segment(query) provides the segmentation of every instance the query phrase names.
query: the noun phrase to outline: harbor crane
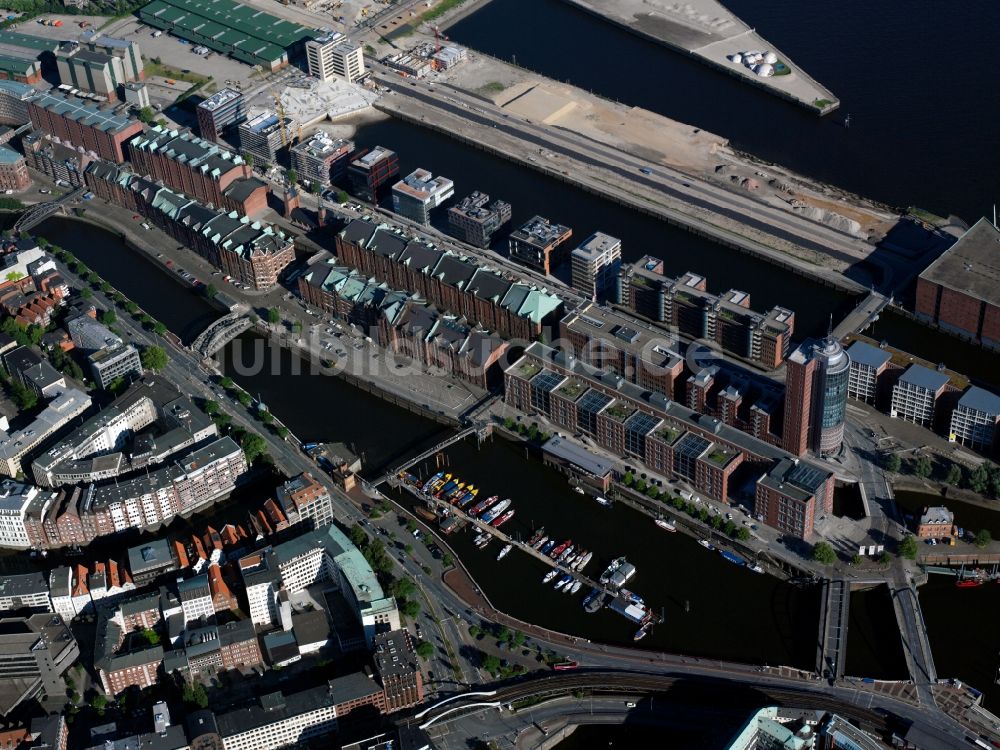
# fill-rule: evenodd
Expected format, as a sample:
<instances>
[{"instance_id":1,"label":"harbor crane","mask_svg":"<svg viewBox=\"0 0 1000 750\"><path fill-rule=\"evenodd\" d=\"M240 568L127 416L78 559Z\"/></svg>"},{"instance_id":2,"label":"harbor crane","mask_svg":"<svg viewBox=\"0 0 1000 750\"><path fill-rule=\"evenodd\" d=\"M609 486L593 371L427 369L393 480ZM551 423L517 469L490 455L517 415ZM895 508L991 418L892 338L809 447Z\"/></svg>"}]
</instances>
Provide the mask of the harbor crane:
<instances>
[{"instance_id":1,"label":"harbor crane","mask_svg":"<svg viewBox=\"0 0 1000 750\"><path fill-rule=\"evenodd\" d=\"M286 120L284 108L279 95L275 91L271 84L267 79L262 67L255 64L254 69L260 77L262 83L267 89L275 104L275 110L278 116L280 132L281 133L282 147L288 147L290 140L285 123Z\"/></svg>"}]
</instances>

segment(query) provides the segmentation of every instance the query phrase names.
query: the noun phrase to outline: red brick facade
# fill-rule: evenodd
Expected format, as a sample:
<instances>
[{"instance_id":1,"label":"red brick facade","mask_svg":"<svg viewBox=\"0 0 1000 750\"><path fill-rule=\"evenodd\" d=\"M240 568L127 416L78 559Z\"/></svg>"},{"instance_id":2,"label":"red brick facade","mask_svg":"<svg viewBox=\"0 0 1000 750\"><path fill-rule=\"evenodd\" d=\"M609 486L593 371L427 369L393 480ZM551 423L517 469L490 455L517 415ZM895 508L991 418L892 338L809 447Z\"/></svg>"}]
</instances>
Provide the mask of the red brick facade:
<instances>
[{"instance_id":1,"label":"red brick facade","mask_svg":"<svg viewBox=\"0 0 1000 750\"><path fill-rule=\"evenodd\" d=\"M35 128L58 138L63 142L84 148L97 154L100 158L118 164L125 162L125 144L133 137L143 131L143 124L138 121L133 121L117 132L108 131L51 112L32 100L28 105L28 113L30 121Z\"/></svg>"}]
</instances>

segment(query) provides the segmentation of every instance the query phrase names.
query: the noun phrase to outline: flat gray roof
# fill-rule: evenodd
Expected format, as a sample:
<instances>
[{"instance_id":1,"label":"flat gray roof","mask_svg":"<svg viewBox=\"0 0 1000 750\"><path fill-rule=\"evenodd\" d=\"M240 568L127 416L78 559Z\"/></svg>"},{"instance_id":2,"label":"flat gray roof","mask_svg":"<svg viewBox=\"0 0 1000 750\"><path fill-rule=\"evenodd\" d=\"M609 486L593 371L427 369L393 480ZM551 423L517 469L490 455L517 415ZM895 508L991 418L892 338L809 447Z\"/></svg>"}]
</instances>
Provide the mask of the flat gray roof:
<instances>
[{"instance_id":1,"label":"flat gray roof","mask_svg":"<svg viewBox=\"0 0 1000 750\"><path fill-rule=\"evenodd\" d=\"M898 382L904 382L917 387L925 389L932 392L936 392L949 381L949 377L944 373L935 371L917 364L912 364L904 373L900 378Z\"/></svg>"},{"instance_id":2,"label":"flat gray roof","mask_svg":"<svg viewBox=\"0 0 1000 750\"><path fill-rule=\"evenodd\" d=\"M615 463L582 448L557 436L547 441L542 448L544 452L569 462L595 476L602 477L613 471Z\"/></svg>"},{"instance_id":3,"label":"flat gray roof","mask_svg":"<svg viewBox=\"0 0 1000 750\"><path fill-rule=\"evenodd\" d=\"M921 274L920 278L988 302L994 305L1000 305L1000 233L986 218L981 218Z\"/></svg>"},{"instance_id":4,"label":"flat gray roof","mask_svg":"<svg viewBox=\"0 0 1000 750\"><path fill-rule=\"evenodd\" d=\"M1000 414L1000 396L981 388L972 385L959 399L958 405L963 408L980 411L988 414L995 415Z\"/></svg>"},{"instance_id":5,"label":"flat gray roof","mask_svg":"<svg viewBox=\"0 0 1000 750\"><path fill-rule=\"evenodd\" d=\"M862 341L856 341L848 348L847 352L852 362L856 362L877 369L887 362L891 357L891 353Z\"/></svg>"}]
</instances>

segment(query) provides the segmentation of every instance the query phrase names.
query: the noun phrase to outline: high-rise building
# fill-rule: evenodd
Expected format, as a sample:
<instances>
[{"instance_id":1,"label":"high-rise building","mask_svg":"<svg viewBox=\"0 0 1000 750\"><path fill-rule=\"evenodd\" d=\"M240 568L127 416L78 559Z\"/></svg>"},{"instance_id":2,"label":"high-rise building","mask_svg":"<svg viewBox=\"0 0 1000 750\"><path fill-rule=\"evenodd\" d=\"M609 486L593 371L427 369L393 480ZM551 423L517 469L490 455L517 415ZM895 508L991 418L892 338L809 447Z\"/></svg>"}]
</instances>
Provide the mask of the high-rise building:
<instances>
[{"instance_id":1,"label":"high-rise building","mask_svg":"<svg viewBox=\"0 0 1000 750\"><path fill-rule=\"evenodd\" d=\"M251 117L239 125L240 148L243 154L252 156L260 166L276 163L278 153L290 143L290 133L294 132L296 125L292 119L269 110L263 110L249 116Z\"/></svg>"},{"instance_id":2,"label":"high-rise building","mask_svg":"<svg viewBox=\"0 0 1000 750\"><path fill-rule=\"evenodd\" d=\"M572 231L569 227L552 223L542 216L535 216L510 235L508 243L509 255L511 259L541 271L547 275L558 262L559 258L553 256L558 247L571 237Z\"/></svg>"},{"instance_id":3,"label":"high-rise building","mask_svg":"<svg viewBox=\"0 0 1000 750\"><path fill-rule=\"evenodd\" d=\"M825 455L837 453L842 445L850 369L850 357L837 340L829 336L821 341L807 340L787 358L786 372L785 414L782 446L789 452L800 456L809 450Z\"/></svg>"},{"instance_id":4,"label":"high-rise building","mask_svg":"<svg viewBox=\"0 0 1000 750\"><path fill-rule=\"evenodd\" d=\"M296 169L300 181L327 186L332 181L339 181L346 172L347 164L356 146L351 140L334 138L322 130L316 132L312 137L297 144L290 151L292 166Z\"/></svg>"},{"instance_id":5,"label":"high-rise building","mask_svg":"<svg viewBox=\"0 0 1000 750\"><path fill-rule=\"evenodd\" d=\"M1000 427L1000 397L984 389L972 386L961 396L951 418L949 440L978 449L989 449L995 443Z\"/></svg>"},{"instance_id":6,"label":"high-rise building","mask_svg":"<svg viewBox=\"0 0 1000 750\"><path fill-rule=\"evenodd\" d=\"M397 213L421 224L430 224L430 210L440 205L454 194L454 183L449 179L441 176L435 177L427 170L419 168L392 186L393 210Z\"/></svg>"},{"instance_id":7,"label":"high-rise building","mask_svg":"<svg viewBox=\"0 0 1000 750\"><path fill-rule=\"evenodd\" d=\"M351 192L360 198L370 201L377 201L381 187L398 176L399 170L397 153L380 146L375 147L359 154L348 164L347 174Z\"/></svg>"},{"instance_id":8,"label":"high-rise building","mask_svg":"<svg viewBox=\"0 0 1000 750\"><path fill-rule=\"evenodd\" d=\"M244 97L241 92L228 88L224 88L203 101L196 107L196 113L199 131L202 138L211 141L218 141L225 130L246 120L246 110Z\"/></svg>"},{"instance_id":9,"label":"high-rise building","mask_svg":"<svg viewBox=\"0 0 1000 750\"><path fill-rule=\"evenodd\" d=\"M467 196L448 210L449 231L453 235L474 246L484 248L489 246L493 236L500 228L511 220L512 211L510 203L497 199L491 203L489 195L475 190L471 195Z\"/></svg>"},{"instance_id":10,"label":"high-rise building","mask_svg":"<svg viewBox=\"0 0 1000 750\"><path fill-rule=\"evenodd\" d=\"M616 280L620 264L621 252L621 240L601 232L596 232L571 252L572 272L571 276L572 286L583 294L592 299L603 297Z\"/></svg>"},{"instance_id":11,"label":"high-rise building","mask_svg":"<svg viewBox=\"0 0 1000 750\"><path fill-rule=\"evenodd\" d=\"M334 32L320 38L309 40L305 43L306 54L309 74L323 80L339 78L351 83L359 79L365 72L363 52L361 44L349 41L342 33Z\"/></svg>"}]
</instances>

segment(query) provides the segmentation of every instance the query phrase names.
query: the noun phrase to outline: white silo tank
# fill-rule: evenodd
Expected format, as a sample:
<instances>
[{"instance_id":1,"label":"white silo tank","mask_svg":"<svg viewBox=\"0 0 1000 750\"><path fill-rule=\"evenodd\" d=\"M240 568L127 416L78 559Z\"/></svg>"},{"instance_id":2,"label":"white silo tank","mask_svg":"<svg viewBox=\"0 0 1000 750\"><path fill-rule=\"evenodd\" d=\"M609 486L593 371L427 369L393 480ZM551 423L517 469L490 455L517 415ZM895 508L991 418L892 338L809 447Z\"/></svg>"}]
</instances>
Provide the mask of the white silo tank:
<instances>
[{"instance_id":1,"label":"white silo tank","mask_svg":"<svg viewBox=\"0 0 1000 750\"><path fill-rule=\"evenodd\" d=\"M769 77L773 75L773 68L770 64L766 63L761 63L754 68L754 72L761 77Z\"/></svg>"},{"instance_id":2,"label":"white silo tank","mask_svg":"<svg viewBox=\"0 0 1000 750\"><path fill-rule=\"evenodd\" d=\"M769 51L764 54L763 59L764 62L772 65L777 62L777 57L775 53Z\"/></svg>"}]
</instances>

